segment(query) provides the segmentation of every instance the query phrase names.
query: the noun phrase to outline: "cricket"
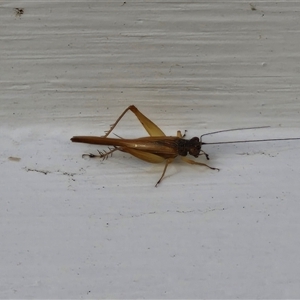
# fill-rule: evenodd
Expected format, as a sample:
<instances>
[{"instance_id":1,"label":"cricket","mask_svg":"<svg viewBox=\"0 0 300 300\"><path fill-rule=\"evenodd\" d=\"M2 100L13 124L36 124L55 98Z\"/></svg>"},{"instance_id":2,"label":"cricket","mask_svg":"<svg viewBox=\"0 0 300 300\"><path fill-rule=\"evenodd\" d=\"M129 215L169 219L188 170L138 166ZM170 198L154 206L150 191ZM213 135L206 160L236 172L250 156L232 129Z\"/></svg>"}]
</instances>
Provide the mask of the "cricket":
<instances>
[{"instance_id":1,"label":"cricket","mask_svg":"<svg viewBox=\"0 0 300 300\"><path fill-rule=\"evenodd\" d=\"M196 158L197 158L203 154L208 161L210 156L202 150L202 145L238 143L275 141L294 140L300 140L300 137L292 138L234 141L224 142L216 142L208 143L202 142L202 136L231 131L263 128L267 128L268 126L255 127L231 129L217 131L203 134L200 138L196 137L189 139L185 139L185 133L183 134L178 130L176 136L166 136L164 132L153 122L144 115L133 105L127 107L116 121L105 134L104 136L75 136L71 138L72 142L84 143L110 146L108 151L98 151L98 154L83 154L82 157L98 158L107 159L113 152L118 151L128 153L144 161L151 163L165 163L164 168L161 176L154 187L157 187L162 180L166 172L167 168L174 160L178 155L185 162L189 164L203 166L213 170L219 171L219 169L186 157L188 154ZM149 135L150 136L131 139L126 139L116 135L118 138L109 138L108 136L123 117L129 110L135 115Z\"/></svg>"}]
</instances>

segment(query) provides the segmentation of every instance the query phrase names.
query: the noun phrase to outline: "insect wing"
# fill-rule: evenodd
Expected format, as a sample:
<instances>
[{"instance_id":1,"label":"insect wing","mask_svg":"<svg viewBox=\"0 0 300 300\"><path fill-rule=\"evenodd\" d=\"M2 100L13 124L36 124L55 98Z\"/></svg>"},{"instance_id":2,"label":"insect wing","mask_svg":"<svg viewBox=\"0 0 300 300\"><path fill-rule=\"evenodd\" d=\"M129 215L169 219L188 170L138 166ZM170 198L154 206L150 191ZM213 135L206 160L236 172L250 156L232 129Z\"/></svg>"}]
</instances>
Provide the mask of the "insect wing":
<instances>
[{"instance_id":1,"label":"insect wing","mask_svg":"<svg viewBox=\"0 0 300 300\"><path fill-rule=\"evenodd\" d=\"M121 151L126 152L142 160L146 161L150 163L160 163L164 161L165 159L165 158L155 154L148 152L137 150L129 148L124 147Z\"/></svg>"},{"instance_id":2,"label":"insect wing","mask_svg":"<svg viewBox=\"0 0 300 300\"><path fill-rule=\"evenodd\" d=\"M126 140L124 144L127 148L128 147L132 149L150 153L160 156L166 159L169 158L175 158L178 154L178 140L180 140L176 137L143 137L145 138L140 138L133 140Z\"/></svg>"},{"instance_id":3,"label":"insect wing","mask_svg":"<svg viewBox=\"0 0 300 300\"><path fill-rule=\"evenodd\" d=\"M119 139L115 139L99 137L95 136L75 136L71 138L72 143L73 142L84 143L102 145L114 145L114 141L119 141Z\"/></svg>"}]
</instances>

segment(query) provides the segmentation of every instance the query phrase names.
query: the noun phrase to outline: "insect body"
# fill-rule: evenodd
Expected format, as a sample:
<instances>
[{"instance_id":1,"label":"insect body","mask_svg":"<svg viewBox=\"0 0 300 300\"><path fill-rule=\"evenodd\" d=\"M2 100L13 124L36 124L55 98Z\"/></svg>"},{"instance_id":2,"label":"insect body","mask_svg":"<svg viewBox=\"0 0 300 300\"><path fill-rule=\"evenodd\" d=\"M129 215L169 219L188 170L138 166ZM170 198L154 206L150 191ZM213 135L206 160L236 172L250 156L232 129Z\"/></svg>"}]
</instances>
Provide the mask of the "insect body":
<instances>
[{"instance_id":1,"label":"insect body","mask_svg":"<svg viewBox=\"0 0 300 300\"><path fill-rule=\"evenodd\" d=\"M201 149L202 145L213 144L243 143L248 142L274 141L293 140L300 140L300 138L268 139L262 140L231 141L227 142L220 142L206 143L202 142L202 137L206 135L229 131L249 129L265 128L269 126L260 127L242 128L218 131L201 135L200 138L194 137L189 140L183 138L186 136L179 131L177 131L177 136L166 136L160 128L145 116L133 105L131 105L126 109L106 133L105 135L100 137L94 136L75 136L71 138L71 141L76 142L92 144L113 146L107 151L98 151L99 155L89 154L83 154L83 156L96 157L105 159L115 151L120 151L128 153L142 160L152 163L159 163L166 162L161 176L155 186L159 184L163 178L169 164L173 162L176 157L180 156L182 160L188 163L207 167L213 170L220 170L203 163L195 161L186 157L188 154L197 158L201 155L204 155L208 161L210 156ZM133 139L113 138L108 138L108 136L127 112L129 109L134 113L150 136Z\"/></svg>"},{"instance_id":2,"label":"insect body","mask_svg":"<svg viewBox=\"0 0 300 300\"><path fill-rule=\"evenodd\" d=\"M103 137L91 136L74 136L71 141L76 142L111 146L115 147L108 152L102 152L98 151L100 155L88 154L84 154L83 156L106 158L116 150L129 153L142 160L152 163L160 163L165 162L165 166L162 174L156 185L157 186L164 176L168 166L177 156L181 156L182 160L190 164L194 164L204 166L214 170L219 170L219 169L211 167L206 164L194 161L186 157L188 153L196 158L200 155L205 155L207 159L209 159L208 155L203 151L201 149L202 141L197 136L189 140L184 139L184 135L182 135L180 131L177 131L177 136L166 136L160 128L145 116L133 105L128 107L106 133ZM111 138L107 137L115 127L128 110L131 110L137 117L150 136L135 139Z\"/></svg>"}]
</instances>

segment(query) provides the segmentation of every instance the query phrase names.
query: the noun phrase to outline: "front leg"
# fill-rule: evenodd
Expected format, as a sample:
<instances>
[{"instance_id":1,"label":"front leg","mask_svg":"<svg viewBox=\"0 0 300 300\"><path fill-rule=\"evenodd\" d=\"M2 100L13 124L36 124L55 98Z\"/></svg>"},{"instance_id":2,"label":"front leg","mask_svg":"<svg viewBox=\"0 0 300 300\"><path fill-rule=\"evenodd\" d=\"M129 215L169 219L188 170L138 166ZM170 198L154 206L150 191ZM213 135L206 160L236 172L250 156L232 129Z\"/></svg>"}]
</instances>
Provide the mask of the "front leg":
<instances>
[{"instance_id":1,"label":"front leg","mask_svg":"<svg viewBox=\"0 0 300 300\"><path fill-rule=\"evenodd\" d=\"M177 133L177 137L182 138L184 138L186 135L187 130L185 130L183 136L180 130L178 130Z\"/></svg>"},{"instance_id":2,"label":"front leg","mask_svg":"<svg viewBox=\"0 0 300 300\"><path fill-rule=\"evenodd\" d=\"M209 155L205 152L202 150L201 150L199 155L205 155L206 159L209 160Z\"/></svg>"}]
</instances>

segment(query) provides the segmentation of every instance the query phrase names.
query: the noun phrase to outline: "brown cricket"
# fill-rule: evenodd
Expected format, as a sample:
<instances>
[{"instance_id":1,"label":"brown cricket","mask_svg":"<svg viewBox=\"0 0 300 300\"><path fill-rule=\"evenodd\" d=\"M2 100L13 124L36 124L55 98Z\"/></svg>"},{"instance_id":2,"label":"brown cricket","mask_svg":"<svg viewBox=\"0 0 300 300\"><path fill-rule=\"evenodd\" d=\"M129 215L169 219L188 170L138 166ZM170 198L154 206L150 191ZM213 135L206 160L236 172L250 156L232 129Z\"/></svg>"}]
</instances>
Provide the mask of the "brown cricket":
<instances>
[{"instance_id":1,"label":"brown cricket","mask_svg":"<svg viewBox=\"0 0 300 300\"><path fill-rule=\"evenodd\" d=\"M107 132L104 136L75 136L70 139L74 142L111 146L114 148L109 148L109 151L98 151L98 155L90 154L83 154L82 156L96 157L105 159L115 151L120 151L128 153L142 160L152 163L159 163L166 162L161 176L155 186L156 186L160 183L164 176L168 166L178 155L186 163L198 165L207 167L213 170L220 170L203 163L195 161L186 157L189 154L197 158L201 155L204 155L208 161L210 156L201 149L202 145L209 144L220 144L235 143L254 142L267 141L290 140L298 140L299 138L270 139L260 140L235 141L207 143L202 142L202 137L206 135L229 131L262 128L270 127L268 126L222 130L201 135L200 138L196 137L191 138L190 140L184 139L185 134L182 135L181 131L177 131L177 136L166 136L160 128L144 115L133 105L131 105L125 110ZM133 112L150 136L133 139L115 138L108 138L108 136L127 112L129 110Z\"/></svg>"}]
</instances>

